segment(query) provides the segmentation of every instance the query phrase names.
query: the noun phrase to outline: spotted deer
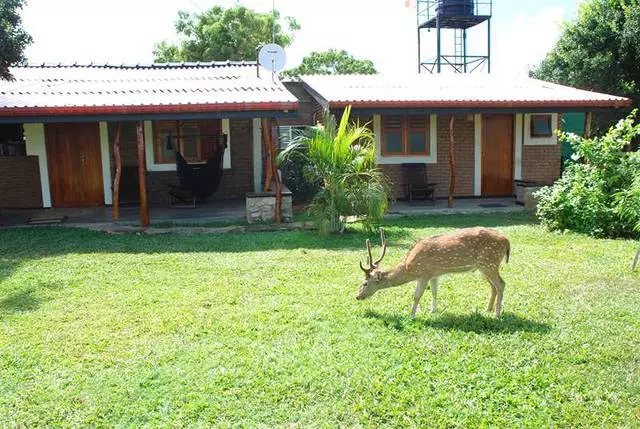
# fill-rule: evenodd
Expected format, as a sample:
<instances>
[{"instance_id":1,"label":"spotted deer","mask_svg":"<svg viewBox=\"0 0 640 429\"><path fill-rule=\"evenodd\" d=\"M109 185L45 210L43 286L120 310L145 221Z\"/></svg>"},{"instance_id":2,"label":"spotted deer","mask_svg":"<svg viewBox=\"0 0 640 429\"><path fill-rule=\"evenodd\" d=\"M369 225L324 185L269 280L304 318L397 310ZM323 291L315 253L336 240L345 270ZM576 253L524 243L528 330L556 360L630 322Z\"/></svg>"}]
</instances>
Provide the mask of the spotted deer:
<instances>
[{"instance_id":1,"label":"spotted deer","mask_svg":"<svg viewBox=\"0 0 640 429\"><path fill-rule=\"evenodd\" d=\"M365 279L355 299L364 300L379 290L402 285L417 280L411 317L415 317L422 296L429 283L432 292L431 311L435 312L437 308L437 296L438 278L445 274L479 270L490 283L492 288L487 311L495 310L496 317L500 317L505 281L500 277L499 270L502 260L509 261L510 244L508 239L496 230L480 227L457 230L451 233L427 237L417 243L397 266L389 269L381 269L380 264L385 255L387 246L384 230L380 229L382 247L381 256L373 262L370 240L366 240L368 255L366 268L360 261L360 268L365 272Z\"/></svg>"}]
</instances>

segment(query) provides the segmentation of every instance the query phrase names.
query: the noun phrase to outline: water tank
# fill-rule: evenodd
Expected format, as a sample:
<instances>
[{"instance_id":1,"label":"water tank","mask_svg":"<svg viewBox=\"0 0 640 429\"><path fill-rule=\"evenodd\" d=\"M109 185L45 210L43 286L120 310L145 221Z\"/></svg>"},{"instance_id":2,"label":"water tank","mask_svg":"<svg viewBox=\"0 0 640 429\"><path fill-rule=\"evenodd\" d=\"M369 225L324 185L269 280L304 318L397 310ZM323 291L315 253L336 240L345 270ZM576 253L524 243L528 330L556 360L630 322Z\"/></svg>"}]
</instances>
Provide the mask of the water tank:
<instances>
[{"instance_id":1,"label":"water tank","mask_svg":"<svg viewBox=\"0 0 640 429\"><path fill-rule=\"evenodd\" d=\"M466 16L473 15L474 9L473 0L438 0L437 13L441 15L454 16Z\"/></svg>"}]
</instances>

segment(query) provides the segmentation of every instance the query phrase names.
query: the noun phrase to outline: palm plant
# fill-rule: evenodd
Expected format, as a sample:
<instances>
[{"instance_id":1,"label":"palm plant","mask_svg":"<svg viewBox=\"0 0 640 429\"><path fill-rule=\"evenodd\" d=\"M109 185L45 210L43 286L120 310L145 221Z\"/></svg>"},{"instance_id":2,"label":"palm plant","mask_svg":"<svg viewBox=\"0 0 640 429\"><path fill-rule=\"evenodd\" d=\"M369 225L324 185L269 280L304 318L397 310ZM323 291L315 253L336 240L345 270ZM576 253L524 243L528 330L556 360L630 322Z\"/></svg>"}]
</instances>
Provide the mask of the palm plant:
<instances>
[{"instance_id":1,"label":"palm plant","mask_svg":"<svg viewBox=\"0 0 640 429\"><path fill-rule=\"evenodd\" d=\"M300 136L279 155L278 162L297 159L307 162L309 166L306 173L310 181L317 181L322 185L310 204L309 210L319 229L324 232L343 232L345 225L345 221L348 216L358 216L368 229L380 222L388 206L388 186L384 176L375 166L375 145L372 131L364 125L349 123L351 109L349 105L345 110L338 125L333 115L325 113L324 124L313 127L308 135Z\"/></svg>"}]
</instances>

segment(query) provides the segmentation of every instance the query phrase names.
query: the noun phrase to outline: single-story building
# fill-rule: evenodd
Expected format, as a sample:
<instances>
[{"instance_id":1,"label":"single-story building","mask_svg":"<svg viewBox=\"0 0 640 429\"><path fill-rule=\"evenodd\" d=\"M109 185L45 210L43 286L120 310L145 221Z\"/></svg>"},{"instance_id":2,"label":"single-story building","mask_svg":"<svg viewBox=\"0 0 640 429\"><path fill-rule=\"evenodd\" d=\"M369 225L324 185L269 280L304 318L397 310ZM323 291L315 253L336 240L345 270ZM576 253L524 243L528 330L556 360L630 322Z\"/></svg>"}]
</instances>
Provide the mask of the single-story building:
<instances>
[{"instance_id":1,"label":"single-story building","mask_svg":"<svg viewBox=\"0 0 640 429\"><path fill-rule=\"evenodd\" d=\"M42 65L11 68L14 81L0 81L0 208L87 207L112 204L113 192L115 134L120 123L120 202L139 202L139 165L144 163L148 201L152 204L167 204L167 184L179 184L174 155L166 141L169 137L188 163L204 164L218 149L221 135L226 136L222 180L216 194L218 198L244 197L246 193L260 190L262 186L263 154L261 119L296 117L299 101L279 81L263 71L261 77L255 62L195 63L136 65ZM144 150L141 156L137 146L137 124L143 125Z\"/></svg>"},{"instance_id":2,"label":"single-story building","mask_svg":"<svg viewBox=\"0 0 640 429\"><path fill-rule=\"evenodd\" d=\"M549 184L560 177L562 151L555 130L561 128L563 114L630 107L631 99L581 90L528 78L507 78L496 75L465 74L431 75L305 76L301 83L314 99L316 119L320 118L323 108L339 113L348 105L352 105L352 116L372 126L376 141L377 162L392 182L398 197L404 197L403 166L410 164L426 164L427 181L435 183L435 197L446 197L449 191L450 179L450 123L453 127L456 178L455 195L465 197L504 196L513 195L515 180Z\"/></svg>"},{"instance_id":3,"label":"single-story building","mask_svg":"<svg viewBox=\"0 0 640 429\"><path fill-rule=\"evenodd\" d=\"M262 130L265 118L285 136L295 127L312 125L321 120L325 108L338 114L350 104L356 119L370 124L376 136L377 161L394 185L398 197L403 197L404 166L414 164L425 165L429 182L436 182L435 197L447 197L452 169L449 162L450 130L455 139L456 196L512 196L514 179L550 183L560 176L561 149L554 131L561 126L563 114L629 107L629 99L570 88L531 79L504 79L494 75L338 76L306 76L299 82L282 82L263 70L260 74L255 62L194 63L137 65L42 65L11 68L14 81L0 81L0 208L96 207L113 204L116 152L120 167L119 202L139 204L143 177L146 197L151 205L167 205L169 186L181 183L172 149L177 149L188 164L205 165L220 149L223 135L227 146L221 164L224 168L215 199L243 198L248 193L262 190L266 160ZM119 150L113 149L119 134Z\"/></svg>"}]
</instances>

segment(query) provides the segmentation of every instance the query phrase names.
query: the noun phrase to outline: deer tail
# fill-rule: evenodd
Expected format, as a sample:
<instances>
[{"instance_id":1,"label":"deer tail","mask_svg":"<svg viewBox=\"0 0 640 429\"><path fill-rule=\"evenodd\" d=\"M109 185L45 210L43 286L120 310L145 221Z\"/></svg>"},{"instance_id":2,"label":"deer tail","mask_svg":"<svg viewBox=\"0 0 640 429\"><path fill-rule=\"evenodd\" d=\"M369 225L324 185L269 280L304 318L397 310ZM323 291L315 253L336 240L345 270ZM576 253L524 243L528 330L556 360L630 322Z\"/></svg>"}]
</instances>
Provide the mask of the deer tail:
<instances>
[{"instance_id":1,"label":"deer tail","mask_svg":"<svg viewBox=\"0 0 640 429\"><path fill-rule=\"evenodd\" d=\"M507 245L505 257L505 262L507 263L509 262L510 252L510 243L507 243Z\"/></svg>"}]
</instances>

